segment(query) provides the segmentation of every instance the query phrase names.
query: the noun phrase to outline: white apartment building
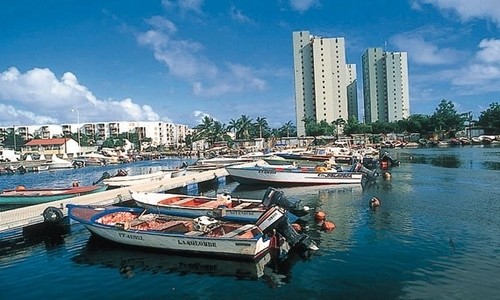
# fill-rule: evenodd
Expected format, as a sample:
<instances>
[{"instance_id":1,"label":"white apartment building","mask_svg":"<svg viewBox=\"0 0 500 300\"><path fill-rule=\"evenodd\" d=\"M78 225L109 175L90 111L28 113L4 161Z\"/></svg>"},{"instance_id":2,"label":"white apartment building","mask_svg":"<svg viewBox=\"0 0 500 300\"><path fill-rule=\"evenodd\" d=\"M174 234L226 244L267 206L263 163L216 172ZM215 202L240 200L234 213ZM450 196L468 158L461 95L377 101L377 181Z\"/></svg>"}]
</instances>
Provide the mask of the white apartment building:
<instances>
[{"instance_id":1,"label":"white apartment building","mask_svg":"<svg viewBox=\"0 0 500 300\"><path fill-rule=\"evenodd\" d=\"M296 116L297 132L298 136L305 136L305 118L311 118L317 122L324 120L330 124L340 118L347 120L349 116L349 103L356 103L356 108L351 107L352 111L356 110L357 117L357 99L348 100L348 96L357 97L357 92L351 92L356 90L355 86L356 82L355 65L346 65L345 45L344 38L326 38L313 36L307 31L293 32L293 46L295 93Z\"/></svg>"},{"instance_id":2,"label":"white apartment building","mask_svg":"<svg viewBox=\"0 0 500 300\"><path fill-rule=\"evenodd\" d=\"M88 122L80 124L44 125L15 126L5 127L0 127L0 134L5 134L14 131L25 140L29 140L35 138L44 139L48 139L67 136L72 133L78 133L95 137L96 140L104 140L111 137L116 137L122 134L137 133L140 139L151 138L151 146L155 146L164 145L168 147L177 147L182 146L186 136L193 131L186 125L153 121L135 121L133 122L119 121L117 122Z\"/></svg>"},{"instance_id":3,"label":"white apartment building","mask_svg":"<svg viewBox=\"0 0 500 300\"><path fill-rule=\"evenodd\" d=\"M382 48L368 48L362 57L363 79L364 107L364 119L365 123L371 123L378 120L388 122L392 122L404 119L410 116L409 98L409 83L407 57L407 52L387 52L382 50Z\"/></svg>"},{"instance_id":4,"label":"white apartment building","mask_svg":"<svg viewBox=\"0 0 500 300\"><path fill-rule=\"evenodd\" d=\"M348 80L347 84L348 112L348 116L354 118L358 121L358 108L357 85L357 80L356 65L354 64L347 64L347 72Z\"/></svg>"}]
</instances>

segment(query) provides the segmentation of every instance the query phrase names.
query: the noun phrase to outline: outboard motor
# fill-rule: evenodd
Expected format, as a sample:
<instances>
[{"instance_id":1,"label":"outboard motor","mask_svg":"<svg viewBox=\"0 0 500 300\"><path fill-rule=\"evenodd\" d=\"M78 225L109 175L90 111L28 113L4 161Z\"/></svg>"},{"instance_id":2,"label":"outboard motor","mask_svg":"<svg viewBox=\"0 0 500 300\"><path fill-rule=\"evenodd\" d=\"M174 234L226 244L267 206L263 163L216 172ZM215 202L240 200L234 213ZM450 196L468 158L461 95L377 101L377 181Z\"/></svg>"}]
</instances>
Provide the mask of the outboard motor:
<instances>
[{"instance_id":1,"label":"outboard motor","mask_svg":"<svg viewBox=\"0 0 500 300\"><path fill-rule=\"evenodd\" d=\"M107 179L111 178L110 174L108 172L104 172L102 176L95 182L93 182L93 185L95 185L104 180Z\"/></svg>"},{"instance_id":2,"label":"outboard motor","mask_svg":"<svg viewBox=\"0 0 500 300\"><path fill-rule=\"evenodd\" d=\"M291 213L299 217L305 216L309 212L310 208L307 206L302 205L301 200L295 200L291 201L285 196L283 191L279 191L274 188L270 187L266 190L261 203L265 206L264 207L268 208L274 205L281 207L287 210Z\"/></svg>"},{"instance_id":3,"label":"outboard motor","mask_svg":"<svg viewBox=\"0 0 500 300\"><path fill-rule=\"evenodd\" d=\"M264 213L261 216L257 221L256 224L264 233L269 233L275 230L284 237L292 248L296 248L303 251L308 250L319 250L314 241L310 239L309 235L297 233L290 223L286 215L286 210L281 207L273 206Z\"/></svg>"},{"instance_id":4,"label":"outboard motor","mask_svg":"<svg viewBox=\"0 0 500 300\"><path fill-rule=\"evenodd\" d=\"M371 170L367 168L362 164L360 163L356 163L351 167L350 172L358 172L363 173L367 180L375 181L377 178L379 174L377 171L378 170Z\"/></svg>"}]
</instances>

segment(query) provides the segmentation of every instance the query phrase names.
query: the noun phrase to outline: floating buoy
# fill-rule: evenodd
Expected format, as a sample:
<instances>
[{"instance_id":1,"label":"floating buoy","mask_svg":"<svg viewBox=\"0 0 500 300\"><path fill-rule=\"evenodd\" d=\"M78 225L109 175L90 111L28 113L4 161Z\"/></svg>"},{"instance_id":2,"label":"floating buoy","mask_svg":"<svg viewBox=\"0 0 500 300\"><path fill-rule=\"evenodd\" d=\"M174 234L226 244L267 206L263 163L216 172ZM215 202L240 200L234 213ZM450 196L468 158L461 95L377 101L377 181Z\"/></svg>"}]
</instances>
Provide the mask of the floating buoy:
<instances>
[{"instance_id":1,"label":"floating buoy","mask_svg":"<svg viewBox=\"0 0 500 300\"><path fill-rule=\"evenodd\" d=\"M302 228L300 224L294 223L290 225L292 226L292 227L295 231L300 233L302 230Z\"/></svg>"},{"instance_id":2,"label":"floating buoy","mask_svg":"<svg viewBox=\"0 0 500 300\"><path fill-rule=\"evenodd\" d=\"M336 225L332 222L328 221L324 221L322 225L322 229L325 231L330 231L334 229L335 229Z\"/></svg>"},{"instance_id":3,"label":"floating buoy","mask_svg":"<svg viewBox=\"0 0 500 300\"><path fill-rule=\"evenodd\" d=\"M376 197L372 197L372 198L370 202L370 206L373 208L380 206L380 200Z\"/></svg>"},{"instance_id":4,"label":"floating buoy","mask_svg":"<svg viewBox=\"0 0 500 300\"><path fill-rule=\"evenodd\" d=\"M326 216L326 215L323 211L319 211L317 212L316 212L314 217L316 221L321 221L325 220Z\"/></svg>"}]
</instances>

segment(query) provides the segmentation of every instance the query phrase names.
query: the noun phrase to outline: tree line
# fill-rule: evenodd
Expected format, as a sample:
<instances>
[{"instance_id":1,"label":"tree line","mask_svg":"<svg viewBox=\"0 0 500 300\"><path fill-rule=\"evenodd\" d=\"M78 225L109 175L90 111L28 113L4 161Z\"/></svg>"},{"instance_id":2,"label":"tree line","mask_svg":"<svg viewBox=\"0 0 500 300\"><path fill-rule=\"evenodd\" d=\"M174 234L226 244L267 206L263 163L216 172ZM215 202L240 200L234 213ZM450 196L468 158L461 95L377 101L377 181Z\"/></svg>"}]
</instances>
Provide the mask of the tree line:
<instances>
[{"instance_id":1,"label":"tree line","mask_svg":"<svg viewBox=\"0 0 500 300\"><path fill-rule=\"evenodd\" d=\"M486 133L493 134L500 134L500 104L496 102L491 103L489 107L481 113L477 120L473 120L472 112L458 113L452 101L443 98L432 115L414 114L405 119L392 122L377 121L372 123L361 123L355 118L344 119L340 118L330 123L323 120L318 122L311 118L306 118L302 120L305 124L306 136L331 136L359 134L418 133L422 136L429 136L435 133L451 137L457 132L465 129L465 127L481 127L486 129ZM201 123L194 127L194 133L187 136L184 141L188 146L194 142L203 140L212 145L218 142L224 142L231 146L237 140L249 140L257 138L267 139L272 138L297 137L297 128L291 120L287 122L278 128L271 128L265 117L258 117L254 120L248 116L244 115L237 119L232 119L226 124L207 116L202 119ZM139 146L142 142L150 142L151 138L140 139L138 133L122 133L118 137L108 138L102 143L103 147L116 147L123 146L126 139ZM3 147L20 149L26 141L19 135L11 131L3 135ZM82 146L91 146L96 144L99 137L81 134L80 141ZM71 137L78 141L77 133L71 133ZM164 146L160 146L158 150L166 150Z\"/></svg>"},{"instance_id":2,"label":"tree line","mask_svg":"<svg viewBox=\"0 0 500 300\"><path fill-rule=\"evenodd\" d=\"M446 137L453 137L458 132L463 130L467 127L484 127L487 133L500 134L500 106L498 102L492 102L487 110L482 111L478 119L473 121L472 112L458 113L452 101L442 99L432 115L414 114L405 119L392 122L377 121L372 123L362 123L353 117L346 120L340 118L330 123L324 120L318 122L312 118L306 118L302 120L305 125L306 136L333 136L359 134L417 133L423 136L430 136L436 133ZM236 140L248 140L258 138L268 139L273 138L292 137L297 136L297 128L290 120L278 129L270 128L265 117L259 117L254 120L244 114L238 119L231 119L227 125L206 115L200 124L194 127L195 133L187 137L185 142L189 146L192 142L203 140L212 145L217 142L227 142L229 146Z\"/></svg>"}]
</instances>

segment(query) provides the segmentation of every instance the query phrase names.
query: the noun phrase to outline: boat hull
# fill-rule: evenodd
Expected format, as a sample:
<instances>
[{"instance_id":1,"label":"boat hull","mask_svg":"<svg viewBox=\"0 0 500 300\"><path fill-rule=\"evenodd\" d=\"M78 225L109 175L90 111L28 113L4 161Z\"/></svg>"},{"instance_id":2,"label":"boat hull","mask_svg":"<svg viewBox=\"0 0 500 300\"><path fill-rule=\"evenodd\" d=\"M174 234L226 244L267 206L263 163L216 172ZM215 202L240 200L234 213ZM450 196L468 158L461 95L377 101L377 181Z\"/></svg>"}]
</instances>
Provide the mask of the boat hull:
<instances>
[{"instance_id":1,"label":"boat hull","mask_svg":"<svg viewBox=\"0 0 500 300\"><path fill-rule=\"evenodd\" d=\"M363 174L356 172L313 172L309 170L282 168L270 168L255 166L248 166L246 167L237 166L233 167L227 167L226 169L231 177L238 182L242 184L267 184L290 185L326 185L349 184L361 184Z\"/></svg>"},{"instance_id":2,"label":"boat hull","mask_svg":"<svg viewBox=\"0 0 500 300\"><path fill-rule=\"evenodd\" d=\"M258 200L242 199L236 200L242 203L247 203L255 208L248 209L228 208L221 203L219 208L217 199L213 199L204 197L194 197L171 194L151 193L145 193L131 192L132 197L138 206L146 208L150 211L162 214L180 216L184 217L195 218L200 216L214 214L218 215L220 219L227 221L255 223L265 210L265 207L259 206L262 202ZM176 205L175 203L169 204L161 204L162 200L168 199L174 197L180 198L180 200L189 198L196 199L205 200L209 207L184 206Z\"/></svg>"},{"instance_id":3,"label":"boat hull","mask_svg":"<svg viewBox=\"0 0 500 300\"><path fill-rule=\"evenodd\" d=\"M60 200L88 194L100 192L105 190L107 186L83 186L81 187L75 187L64 189L25 189L5 190L0 195L0 204L13 205L28 205L37 204Z\"/></svg>"},{"instance_id":4,"label":"boat hull","mask_svg":"<svg viewBox=\"0 0 500 300\"><path fill-rule=\"evenodd\" d=\"M88 224L84 226L94 234L100 237L113 242L138 247L160 249L176 252L180 252L196 254L206 254L246 259L254 259L264 254L268 249L271 241L255 240L215 239L200 237L188 237L181 235L168 235L134 231L120 231L113 228L90 225Z\"/></svg>"},{"instance_id":5,"label":"boat hull","mask_svg":"<svg viewBox=\"0 0 500 300\"><path fill-rule=\"evenodd\" d=\"M70 205L68 207L68 214L71 219L81 223L93 234L99 237L113 242L135 247L150 248L177 252L197 254L202 254L253 260L260 257L270 250L271 243L271 239L262 234L249 238L244 238L237 236L231 236L231 232L220 236L204 236L202 231L177 232L167 232L160 230L145 229L139 229L131 227L118 226L119 223L102 224L99 221L115 213L132 213L140 216L144 209L125 207L113 207L99 208L87 206Z\"/></svg>"},{"instance_id":6,"label":"boat hull","mask_svg":"<svg viewBox=\"0 0 500 300\"><path fill-rule=\"evenodd\" d=\"M113 188L116 187L121 187L137 185L148 184L154 182L161 181L168 178L171 178L171 172L166 172L161 171L149 174L134 175L118 176L112 177L108 179L103 180L103 183L108 186Z\"/></svg>"}]
</instances>

